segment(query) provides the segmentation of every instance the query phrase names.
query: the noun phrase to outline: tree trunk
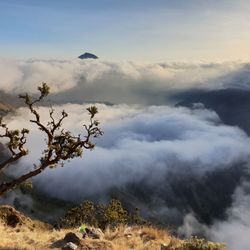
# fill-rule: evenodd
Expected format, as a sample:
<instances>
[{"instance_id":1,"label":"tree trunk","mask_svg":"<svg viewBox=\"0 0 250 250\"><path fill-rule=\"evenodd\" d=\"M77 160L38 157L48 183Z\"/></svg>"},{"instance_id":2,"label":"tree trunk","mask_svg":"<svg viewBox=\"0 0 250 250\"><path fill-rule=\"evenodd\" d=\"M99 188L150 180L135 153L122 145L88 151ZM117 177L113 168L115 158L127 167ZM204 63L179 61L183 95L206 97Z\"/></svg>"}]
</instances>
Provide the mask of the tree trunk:
<instances>
[{"instance_id":1,"label":"tree trunk","mask_svg":"<svg viewBox=\"0 0 250 250\"><path fill-rule=\"evenodd\" d=\"M2 195L9 190L10 190L14 188L18 185L19 185L29 179L41 173L48 165L42 165L37 169L30 172L21 176L17 179L10 182L1 184L0 187L0 196Z\"/></svg>"}]
</instances>

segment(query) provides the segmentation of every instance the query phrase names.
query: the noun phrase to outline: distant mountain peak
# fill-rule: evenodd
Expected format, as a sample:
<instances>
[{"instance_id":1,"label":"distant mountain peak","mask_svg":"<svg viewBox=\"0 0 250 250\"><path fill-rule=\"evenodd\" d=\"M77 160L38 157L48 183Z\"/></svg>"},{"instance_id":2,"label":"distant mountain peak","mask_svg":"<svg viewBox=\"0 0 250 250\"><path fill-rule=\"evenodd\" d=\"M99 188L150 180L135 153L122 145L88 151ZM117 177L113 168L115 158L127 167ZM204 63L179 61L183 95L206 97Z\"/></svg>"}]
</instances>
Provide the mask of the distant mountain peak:
<instances>
[{"instance_id":1,"label":"distant mountain peak","mask_svg":"<svg viewBox=\"0 0 250 250\"><path fill-rule=\"evenodd\" d=\"M78 58L83 59L97 59L99 58L95 55L87 52L83 54L78 57Z\"/></svg>"}]
</instances>

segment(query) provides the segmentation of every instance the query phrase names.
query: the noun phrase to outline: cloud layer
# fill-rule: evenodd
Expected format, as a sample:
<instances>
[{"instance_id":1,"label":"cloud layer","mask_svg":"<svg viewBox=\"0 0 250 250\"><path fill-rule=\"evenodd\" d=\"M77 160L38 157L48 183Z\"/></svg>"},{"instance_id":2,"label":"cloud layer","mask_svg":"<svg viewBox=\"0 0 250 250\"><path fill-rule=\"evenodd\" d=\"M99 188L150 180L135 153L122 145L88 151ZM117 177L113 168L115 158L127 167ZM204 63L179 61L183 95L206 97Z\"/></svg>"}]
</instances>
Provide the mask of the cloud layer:
<instances>
[{"instance_id":1,"label":"cloud layer","mask_svg":"<svg viewBox=\"0 0 250 250\"><path fill-rule=\"evenodd\" d=\"M216 89L232 87L243 88L249 88L249 78L250 66L246 63L195 64L176 63L168 64L125 62L96 61L90 60L84 61L76 59L71 61L41 60L14 61L8 60L0 60L0 71L1 77L0 86L0 90L10 93L19 93L24 91L35 92L37 85L42 82L46 82L50 84L52 91L55 95L52 97L53 101L70 102L97 101L116 103L162 104L166 102L166 97L173 92L193 88ZM61 93L57 96L56 93Z\"/></svg>"},{"instance_id":2,"label":"cloud layer","mask_svg":"<svg viewBox=\"0 0 250 250\"><path fill-rule=\"evenodd\" d=\"M15 94L25 91L35 93L37 85L41 82L49 82L53 94L49 97L51 102L61 102L61 106L54 106L57 111L64 109L70 113L70 117L65 121L65 127L77 134L82 132L82 124L88 122L84 101L117 103L114 105L97 104L100 110L99 119L105 132L104 136L98 140L96 149L92 152L85 152L83 159L76 159L66 164L64 168L49 169L33 180L37 187L44 192L56 197L79 202L87 197L104 197L113 189L131 191L131 186L144 187L151 204L158 204L148 209L144 214L155 213L159 217L168 219L184 217L183 226L179 228L179 233L188 235L193 233L204 234L213 239L227 242L232 250L247 250L249 243L246 236L250 228L248 208L249 204L249 183L241 168L249 166L250 149L250 139L238 126L227 126L223 122L244 127L248 106L247 101L244 109L240 106L234 105L235 117L227 112L233 109L228 104L236 90L230 90L226 97L222 98L212 91L231 88L240 88L240 95L249 88L250 65L246 63L196 64L156 64L128 62L88 61L75 60L69 61L41 61L37 60L19 61L0 60L0 90L8 93ZM182 183L199 183L191 191L200 187L199 182L203 182L205 177L210 174L210 180L219 171L228 175L233 167L237 168L238 178L232 185L231 191L224 194L230 197L226 207L227 220L222 221L214 220L211 226L202 224L196 210L185 202L185 192L190 185L184 186L177 198L175 187ZM30 115L26 108L18 108L14 116L10 115L4 118L11 127L29 127L32 132L28 141L28 146L31 150L29 156L21 160L15 170L17 175L31 168L33 163L37 163L44 146L43 138L38 130L34 129L33 125L27 124L27 119ZM190 100L190 108L167 106L171 99L171 95L175 95L182 91ZM44 119L48 119L47 107L40 107L39 111ZM201 91L191 98L188 92L189 88ZM187 207L175 207L181 200ZM197 192L200 201L206 193ZM206 90L211 96L202 95ZM227 121L227 117L233 117L233 121ZM234 235L242 240L234 240ZM244 100L249 97L244 95ZM240 125L239 120L244 122ZM224 105L222 109L221 101Z\"/></svg>"},{"instance_id":3,"label":"cloud layer","mask_svg":"<svg viewBox=\"0 0 250 250\"><path fill-rule=\"evenodd\" d=\"M229 250L248 250L249 248L250 240L248 236L250 232L250 220L249 207L250 203L249 190L250 185L249 182L243 182L235 191L233 197L234 199L231 207L227 211L227 220L217 220L210 226L205 225L200 223L196 218L195 214L188 214L185 216L183 225L179 229L179 233L188 237L192 235L202 234L211 239L217 241L223 242L227 244Z\"/></svg>"},{"instance_id":4,"label":"cloud layer","mask_svg":"<svg viewBox=\"0 0 250 250\"><path fill-rule=\"evenodd\" d=\"M97 143L97 149L92 152L86 152L83 159L73 160L64 167L46 171L36 179L39 186L47 192L64 199L79 200L89 195L93 195L113 187L121 187L131 182L138 182L143 181L157 183L169 172L184 173L190 169L198 174L220 168L225 168L244 161L248 161L250 153L248 148L250 141L244 132L236 127L231 127L221 124L219 119L215 112L203 109L171 108L167 106L153 106L149 107L120 105L110 106L99 104L100 119L103 123L105 134ZM82 125L82 119L86 105L68 104L56 109L63 108L70 111L70 118L65 122L65 127L77 133L81 132ZM29 166L31 162L36 162L39 157L43 143L39 131L35 131L30 127L33 132L28 144L31 149L30 156L20 162L23 167ZM8 117L10 126L27 127L26 118L29 112L23 108L19 108L15 117ZM45 118L48 109L40 107L40 111ZM80 192L82 185L84 185L84 190ZM48 184L43 185L44 181Z\"/></svg>"},{"instance_id":5,"label":"cloud layer","mask_svg":"<svg viewBox=\"0 0 250 250\"><path fill-rule=\"evenodd\" d=\"M249 249L250 239L249 240L250 226L250 214L249 210L250 202L249 189L250 185L248 182L244 182L241 186L236 189L234 196L234 201L231 208L229 208L227 212L229 218L225 221L217 221L208 231L208 235L215 240L219 240L227 243L229 247L229 250L236 250L238 249L245 250Z\"/></svg>"}]
</instances>

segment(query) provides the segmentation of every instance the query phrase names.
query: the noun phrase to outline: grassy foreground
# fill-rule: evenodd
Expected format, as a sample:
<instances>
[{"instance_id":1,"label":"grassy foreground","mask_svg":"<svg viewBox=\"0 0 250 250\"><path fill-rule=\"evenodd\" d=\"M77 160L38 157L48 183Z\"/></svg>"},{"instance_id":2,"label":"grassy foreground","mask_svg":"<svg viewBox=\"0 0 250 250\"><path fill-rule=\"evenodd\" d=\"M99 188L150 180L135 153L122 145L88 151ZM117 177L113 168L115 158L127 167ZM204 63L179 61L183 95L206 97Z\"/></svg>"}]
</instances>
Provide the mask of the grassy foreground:
<instances>
[{"instance_id":1,"label":"grassy foreground","mask_svg":"<svg viewBox=\"0 0 250 250\"><path fill-rule=\"evenodd\" d=\"M103 231L104 235L102 239L92 239L90 238L82 239L77 249L85 249L106 250L110 249L117 250L175 250L222 250L226 249L224 245L210 242L194 238L186 240L181 240L174 237L166 230L156 228L149 226L131 226L121 225L112 229L108 227ZM65 245L64 236L69 232L73 232L80 238L82 238L77 228L55 230L51 225L39 221L33 220L25 216L10 206L0 206L0 250L32 250L61 249Z\"/></svg>"}]
</instances>

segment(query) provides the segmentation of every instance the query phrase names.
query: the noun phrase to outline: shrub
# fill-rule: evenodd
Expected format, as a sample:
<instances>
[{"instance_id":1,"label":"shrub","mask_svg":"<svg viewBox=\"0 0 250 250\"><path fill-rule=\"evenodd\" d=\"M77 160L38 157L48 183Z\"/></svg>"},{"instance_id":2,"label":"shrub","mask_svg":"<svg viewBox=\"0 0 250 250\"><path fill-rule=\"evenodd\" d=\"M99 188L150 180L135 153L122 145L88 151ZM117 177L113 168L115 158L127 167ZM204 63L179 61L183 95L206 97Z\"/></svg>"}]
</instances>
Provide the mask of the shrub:
<instances>
[{"instance_id":1,"label":"shrub","mask_svg":"<svg viewBox=\"0 0 250 250\"><path fill-rule=\"evenodd\" d=\"M134 210L137 212L130 212L124 207L120 201L113 199L107 204L95 204L90 201L85 201L80 205L69 210L65 216L65 217L61 219L59 223L59 227L69 228L78 227L82 224L85 223L95 227L99 227L104 229L108 226L116 226L120 224L142 224L143 220L140 218L138 210Z\"/></svg>"},{"instance_id":2,"label":"shrub","mask_svg":"<svg viewBox=\"0 0 250 250\"><path fill-rule=\"evenodd\" d=\"M116 200L112 200L106 205L102 205L102 204L97 206L97 218L99 227L104 228L108 225L113 226L120 224L123 224L127 223L128 219L128 212L122 205L120 201Z\"/></svg>"},{"instance_id":3,"label":"shrub","mask_svg":"<svg viewBox=\"0 0 250 250\"><path fill-rule=\"evenodd\" d=\"M226 250L226 248L225 244L219 243L210 242L204 239L200 239L196 237L191 237L191 238L184 241L182 243L180 248L177 249L180 250Z\"/></svg>"}]
</instances>

